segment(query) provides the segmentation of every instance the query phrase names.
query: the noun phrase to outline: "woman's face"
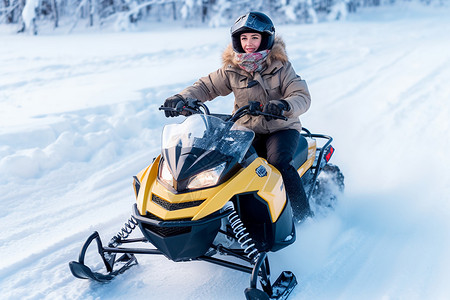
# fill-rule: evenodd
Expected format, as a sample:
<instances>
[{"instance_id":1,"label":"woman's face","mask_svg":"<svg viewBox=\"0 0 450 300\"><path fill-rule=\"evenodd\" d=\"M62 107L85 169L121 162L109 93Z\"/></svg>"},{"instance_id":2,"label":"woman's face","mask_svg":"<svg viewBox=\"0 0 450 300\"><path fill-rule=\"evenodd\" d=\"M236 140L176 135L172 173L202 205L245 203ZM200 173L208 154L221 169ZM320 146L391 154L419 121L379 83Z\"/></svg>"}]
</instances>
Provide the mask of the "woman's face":
<instances>
[{"instance_id":1,"label":"woman's face","mask_svg":"<svg viewBox=\"0 0 450 300\"><path fill-rule=\"evenodd\" d=\"M247 53L251 53L256 52L259 47L261 43L262 38L261 34L257 33L244 33L240 35L240 36L241 45L246 54Z\"/></svg>"}]
</instances>

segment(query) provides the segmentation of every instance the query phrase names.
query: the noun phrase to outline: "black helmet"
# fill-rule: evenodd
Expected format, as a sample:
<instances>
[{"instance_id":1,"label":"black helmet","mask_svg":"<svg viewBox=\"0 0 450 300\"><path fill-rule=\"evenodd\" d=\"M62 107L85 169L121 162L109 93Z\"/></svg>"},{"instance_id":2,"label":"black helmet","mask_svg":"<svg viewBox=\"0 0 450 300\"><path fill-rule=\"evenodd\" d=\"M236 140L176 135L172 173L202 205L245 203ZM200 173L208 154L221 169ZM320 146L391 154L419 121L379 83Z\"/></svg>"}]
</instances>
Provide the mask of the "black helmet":
<instances>
[{"instance_id":1,"label":"black helmet","mask_svg":"<svg viewBox=\"0 0 450 300\"><path fill-rule=\"evenodd\" d=\"M275 29L273 24L271 20L268 16L263 13L259 12L251 12L239 17L231 28L232 46L235 51L241 53L245 52L241 46L240 37L242 33L254 32L262 34L262 39L261 44L257 51L263 51L261 50L271 49L274 43L274 39Z\"/></svg>"}]
</instances>

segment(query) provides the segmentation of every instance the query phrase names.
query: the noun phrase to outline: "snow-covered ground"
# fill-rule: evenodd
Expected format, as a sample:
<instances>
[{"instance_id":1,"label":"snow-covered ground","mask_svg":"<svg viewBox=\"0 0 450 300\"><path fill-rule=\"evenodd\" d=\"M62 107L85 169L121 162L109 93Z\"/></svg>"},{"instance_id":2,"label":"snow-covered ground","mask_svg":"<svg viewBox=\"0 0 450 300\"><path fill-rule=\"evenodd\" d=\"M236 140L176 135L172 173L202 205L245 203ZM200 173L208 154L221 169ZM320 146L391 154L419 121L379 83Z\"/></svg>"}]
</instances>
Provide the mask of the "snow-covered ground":
<instances>
[{"instance_id":1,"label":"snow-covered ground","mask_svg":"<svg viewBox=\"0 0 450 300\"><path fill-rule=\"evenodd\" d=\"M108 284L99 284L75 279L70 273L67 262L77 259L79 249L87 236L96 229L106 241L118 230L129 216L134 197L130 179L158 153L162 126L174 121L165 118L157 109L164 99L220 66L220 55L229 40L228 29L176 28L145 32L120 33L108 32L57 34L34 36L8 34L8 30L0 30L0 224L3 230L0 239L0 299L243 299L243 291L248 285L249 275L200 262L175 263L163 258L138 256L139 265ZM278 26L277 30L286 41L289 55L297 72L308 82L313 99L312 107L302 118L303 124L312 131L333 135L336 152L332 160L345 173L346 189L336 209L325 216L320 215L297 228L296 244L271 255L274 276L286 268L295 272L299 282L291 299L450 299L450 293L450 191L449 158L450 103L450 9L413 6L396 6L361 11L344 22L293 26ZM210 106L213 111L227 113L232 109L232 96L213 101Z\"/></svg>"}]
</instances>

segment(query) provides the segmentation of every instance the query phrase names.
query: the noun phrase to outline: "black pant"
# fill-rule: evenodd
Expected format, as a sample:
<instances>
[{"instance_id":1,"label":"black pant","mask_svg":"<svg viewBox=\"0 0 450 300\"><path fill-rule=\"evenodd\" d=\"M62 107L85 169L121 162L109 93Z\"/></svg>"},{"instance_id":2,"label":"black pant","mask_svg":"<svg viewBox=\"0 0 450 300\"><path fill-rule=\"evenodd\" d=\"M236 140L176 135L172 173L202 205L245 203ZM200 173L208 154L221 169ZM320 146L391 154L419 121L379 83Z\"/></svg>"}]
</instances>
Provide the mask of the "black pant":
<instances>
[{"instance_id":1,"label":"black pant","mask_svg":"<svg viewBox=\"0 0 450 300\"><path fill-rule=\"evenodd\" d=\"M300 133L296 130L291 129L287 130L283 130L268 134L256 134L253 145L259 156L267 159L268 162L279 170L282 176L285 185L286 191L291 203L295 217L300 220L302 219L310 213L310 206L300 177L297 171L292 164L293 157L297 148L300 136Z\"/></svg>"}]
</instances>

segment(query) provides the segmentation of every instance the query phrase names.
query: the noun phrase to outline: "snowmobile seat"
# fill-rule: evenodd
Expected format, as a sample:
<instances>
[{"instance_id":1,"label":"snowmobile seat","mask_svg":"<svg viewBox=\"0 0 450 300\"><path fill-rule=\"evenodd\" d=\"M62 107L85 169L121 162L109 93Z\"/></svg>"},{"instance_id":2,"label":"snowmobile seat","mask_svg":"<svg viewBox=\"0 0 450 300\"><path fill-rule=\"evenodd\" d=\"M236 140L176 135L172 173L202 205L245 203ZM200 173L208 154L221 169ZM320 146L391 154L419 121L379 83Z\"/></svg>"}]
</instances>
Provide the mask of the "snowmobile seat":
<instances>
[{"instance_id":1,"label":"snowmobile seat","mask_svg":"<svg viewBox=\"0 0 450 300\"><path fill-rule=\"evenodd\" d=\"M303 135L300 135L299 143L296 151L293 158L293 162L292 163L295 168L298 169L306 162L308 155L308 143L306 139Z\"/></svg>"}]
</instances>

